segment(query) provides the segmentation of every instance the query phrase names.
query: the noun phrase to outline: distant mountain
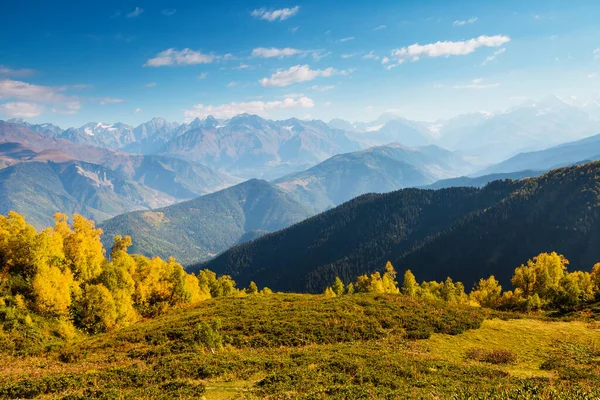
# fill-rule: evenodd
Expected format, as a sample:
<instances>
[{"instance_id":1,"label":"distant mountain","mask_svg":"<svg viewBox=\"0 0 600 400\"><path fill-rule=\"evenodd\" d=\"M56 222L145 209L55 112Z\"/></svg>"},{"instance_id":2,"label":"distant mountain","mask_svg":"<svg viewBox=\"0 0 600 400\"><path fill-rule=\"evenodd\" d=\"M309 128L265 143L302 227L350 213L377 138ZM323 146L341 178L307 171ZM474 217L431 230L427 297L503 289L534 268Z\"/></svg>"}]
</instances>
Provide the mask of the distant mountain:
<instances>
[{"instance_id":1,"label":"distant mountain","mask_svg":"<svg viewBox=\"0 0 600 400\"><path fill-rule=\"evenodd\" d=\"M88 145L77 144L65 139L49 136L43 133L36 132L31 130L25 125L5 122L0 120L0 143L17 143L26 148L36 153L49 152L59 154L64 158L79 160L99 164L112 157L118 157L120 153L117 153L107 149Z\"/></svg>"},{"instance_id":2,"label":"distant mountain","mask_svg":"<svg viewBox=\"0 0 600 400\"><path fill-rule=\"evenodd\" d=\"M348 134L351 138L361 143L366 147L383 145L396 142L409 147L424 146L432 143L435 135L422 123L408 120L394 114L386 113L381 116L375 121L368 123L354 123L354 132Z\"/></svg>"},{"instance_id":3,"label":"distant mountain","mask_svg":"<svg viewBox=\"0 0 600 400\"><path fill-rule=\"evenodd\" d=\"M334 129L320 121L303 121L296 119L281 121L267 120L255 115L242 114L222 123L210 117L203 121L197 120L186 126L187 131L175 137L161 148L160 153L173 157L179 157L191 161L198 162L240 177L259 177L274 178L293 171L301 170L316 164L336 154L360 149L359 145L348 138L345 131Z\"/></svg>"},{"instance_id":4,"label":"distant mountain","mask_svg":"<svg viewBox=\"0 0 600 400\"><path fill-rule=\"evenodd\" d=\"M347 281L355 279L357 275L381 270L389 259L400 272L410 268L419 280L444 280L448 275L470 287L480 278L494 274L504 285L508 285L515 267L541 252L556 251L570 259L573 268L587 270L600 259L600 205L600 162L555 170L536 178L520 181L495 181L482 188L453 188L438 190L406 189L382 195L366 195L286 229L231 249L208 263L189 268L195 270L205 267L217 272L231 274L242 287L252 280L275 290L320 292L338 276Z\"/></svg>"},{"instance_id":5,"label":"distant mountain","mask_svg":"<svg viewBox=\"0 0 600 400\"><path fill-rule=\"evenodd\" d=\"M182 133L180 129L186 125L169 122L161 118L152 118L154 119L140 125L133 130L133 134L135 141L124 146L122 150L126 152L140 154L155 154L170 140Z\"/></svg>"},{"instance_id":6,"label":"distant mountain","mask_svg":"<svg viewBox=\"0 0 600 400\"><path fill-rule=\"evenodd\" d=\"M35 161L20 163L0 170L0 213L5 214L12 210L22 213L30 223L40 229L53 225L53 214L57 212L72 213L80 213L89 218L100 221L127 211L150 208L173 203L177 199L133 181L119 173L97 165L76 161L60 163Z\"/></svg>"},{"instance_id":7,"label":"distant mountain","mask_svg":"<svg viewBox=\"0 0 600 400\"><path fill-rule=\"evenodd\" d=\"M319 211L335 206L365 193L383 193L403 188L420 186L432 183L443 178L460 176L473 171L473 166L460 156L435 146L409 148L396 143L385 146L374 147L359 152L337 155L305 171L291 174L275 180L274 184L293 195L297 199Z\"/></svg>"},{"instance_id":8,"label":"distant mountain","mask_svg":"<svg viewBox=\"0 0 600 400\"><path fill-rule=\"evenodd\" d=\"M338 118L339 119L334 119L330 121L329 121L328 125L332 128L337 129L349 131L353 131L357 130L355 126L349 122Z\"/></svg>"},{"instance_id":9,"label":"distant mountain","mask_svg":"<svg viewBox=\"0 0 600 400\"><path fill-rule=\"evenodd\" d=\"M579 139L600 132L600 120L593 117L582 108L564 101L556 96L551 96L540 101L529 101L521 105L490 117L475 125L468 126L445 134L444 129L440 131L439 144L448 146L449 150L459 150L463 155L473 156L488 162L499 162L521 152L540 150L575 139Z\"/></svg>"},{"instance_id":10,"label":"distant mountain","mask_svg":"<svg viewBox=\"0 0 600 400\"><path fill-rule=\"evenodd\" d=\"M74 143L79 143L114 149L119 149L130 143L135 142L135 138L133 132L133 127L120 123L112 124L108 124L97 122L91 122L79 128L70 128L62 132L56 137L69 140Z\"/></svg>"},{"instance_id":11,"label":"distant mountain","mask_svg":"<svg viewBox=\"0 0 600 400\"><path fill-rule=\"evenodd\" d=\"M63 131L63 129L55 125L49 123L37 124L33 124L29 123L23 119L19 118L15 118L5 121L8 123L21 125L25 127L34 132L42 134L53 137L58 137Z\"/></svg>"},{"instance_id":12,"label":"distant mountain","mask_svg":"<svg viewBox=\"0 0 600 400\"><path fill-rule=\"evenodd\" d=\"M131 235L133 239L133 251L147 255L174 256L181 262L188 263L204 260L216 255L239 242L257 237L266 232L272 232L286 227L313 215L310 210L273 185L265 181L254 179L226 189L188 201L160 209L127 213L108 220L101 225L104 231L103 241L108 246L116 234Z\"/></svg>"},{"instance_id":13,"label":"distant mountain","mask_svg":"<svg viewBox=\"0 0 600 400\"><path fill-rule=\"evenodd\" d=\"M510 179L511 180L518 180L541 176L545 171L526 170L525 171L521 171L509 173L500 173L480 176L478 177L467 177L465 176L454 178L440 180L432 184L419 187L423 189L433 189L435 190L453 187L474 187L481 188L489 183L494 181Z\"/></svg>"},{"instance_id":14,"label":"distant mountain","mask_svg":"<svg viewBox=\"0 0 600 400\"><path fill-rule=\"evenodd\" d=\"M567 143L539 151L519 154L509 159L480 171L477 175L496 173L505 173L518 171L527 169L546 170L588 161L600 160L600 134L580 140Z\"/></svg>"}]
</instances>

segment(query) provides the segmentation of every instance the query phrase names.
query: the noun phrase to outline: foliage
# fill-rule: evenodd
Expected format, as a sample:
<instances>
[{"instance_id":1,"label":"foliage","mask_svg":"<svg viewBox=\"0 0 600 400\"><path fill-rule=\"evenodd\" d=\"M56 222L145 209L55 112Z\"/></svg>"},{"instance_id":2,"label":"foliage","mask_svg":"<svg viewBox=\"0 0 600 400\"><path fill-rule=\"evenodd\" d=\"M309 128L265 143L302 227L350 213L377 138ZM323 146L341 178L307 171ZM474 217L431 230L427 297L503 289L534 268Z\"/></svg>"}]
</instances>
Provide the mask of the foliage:
<instances>
[{"instance_id":1,"label":"foliage","mask_svg":"<svg viewBox=\"0 0 600 400\"><path fill-rule=\"evenodd\" d=\"M55 226L38 233L19 213L11 212L6 216L0 216L0 261L3 266L0 272L0 307L5 308L4 328L12 329L17 319L35 331L35 325L28 313L33 312L43 317L56 319L55 335L64 340L72 340L76 335L73 324L78 328L90 333L98 333L129 325L143 317L153 317L173 308L189 304L194 304L212 297L229 296L240 294L233 280L228 276L219 276L208 270L204 270L197 276L186 273L182 266L170 257L167 262L158 257L151 258L127 253L132 241L129 236L116 236L108 259L100 239L103 231L95 227L93 222L75 213L72 226L68 224L67 215L55 214ZM250 293L258 293L258 286L250 287ZM23 347L15 343L11 347L19 351ZM21 332L12 336L15 341ZM262 293L269 293L269 289L265 288Z\"/></svg>"}]
</instances>

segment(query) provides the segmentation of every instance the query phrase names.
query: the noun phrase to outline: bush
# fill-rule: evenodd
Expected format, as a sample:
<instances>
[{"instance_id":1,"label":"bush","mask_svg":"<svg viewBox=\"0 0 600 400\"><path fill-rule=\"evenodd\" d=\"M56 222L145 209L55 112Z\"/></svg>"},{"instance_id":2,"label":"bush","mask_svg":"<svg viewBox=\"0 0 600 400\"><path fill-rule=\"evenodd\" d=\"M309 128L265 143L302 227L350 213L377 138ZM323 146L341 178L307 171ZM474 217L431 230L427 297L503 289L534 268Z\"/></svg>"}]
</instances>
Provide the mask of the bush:
<instances>
[{"instance_id":1,"label":"bush","mask_svg":"<svg viewBox=\"0 0 600 400\"><path fill-rule=\"evenodd\" d=\"M516 362L516 355L508 350L503 350L499 349L495 350L490 350L477 348L473 348L468 351L466 355L467 359L494 364L510 364Z\"/></svg>"}]
</instances>

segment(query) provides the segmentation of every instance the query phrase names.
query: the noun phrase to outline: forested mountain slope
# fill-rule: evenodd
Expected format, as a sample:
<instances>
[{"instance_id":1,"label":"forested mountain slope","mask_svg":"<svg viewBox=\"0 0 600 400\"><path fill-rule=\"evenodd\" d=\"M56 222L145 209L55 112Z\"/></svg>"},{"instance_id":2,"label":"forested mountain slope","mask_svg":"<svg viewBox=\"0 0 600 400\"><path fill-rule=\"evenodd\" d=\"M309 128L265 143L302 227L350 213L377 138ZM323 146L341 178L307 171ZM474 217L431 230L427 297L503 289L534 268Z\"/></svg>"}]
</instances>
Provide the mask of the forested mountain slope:
<instances>
[{"instance_id":1,"label":"forested mountain slope","mask_svg":"<svg viewBox=\"0 0 600 400\"><path fill-rule=\"evenodd\" d=\"M142 211L123 214L109 220L100 226L104 229L103 241L108 247L115 235L130 235L134 239L132 251L144 254L165 257L173 256L183 263L197 262L215 255L240 242L259 236L263 233L279 230L309 217L312 213L308 208L294 200L288 195L266 181L254 179L226 189L188 201L152 211Z\"/></svg>"},{"instance_id":2,"label":"forested mountain slope","mask_svg":"<svg viewBox=\"0 0 600 400\"><path fill-rule=\"evenodd\" d=\"M382 195L366 195L284 230L234 248L204 265L197 265L195 269L207 267L220 273L230 274L243 285L252 280L277 290L320 292L338 275L347 282L360 274L380 270L388 259L400 270L411 269L419 280L443 280L449 275L469 287L480 278L494 274L506 285L515 268L525 260L545 251L556 251L568 257L576 268L587 270L600 259L600 162L555 170L540 177L521 181L495 181L482 188L453 188L438 190L407 189Z\"/></svg>"}]
</instances>

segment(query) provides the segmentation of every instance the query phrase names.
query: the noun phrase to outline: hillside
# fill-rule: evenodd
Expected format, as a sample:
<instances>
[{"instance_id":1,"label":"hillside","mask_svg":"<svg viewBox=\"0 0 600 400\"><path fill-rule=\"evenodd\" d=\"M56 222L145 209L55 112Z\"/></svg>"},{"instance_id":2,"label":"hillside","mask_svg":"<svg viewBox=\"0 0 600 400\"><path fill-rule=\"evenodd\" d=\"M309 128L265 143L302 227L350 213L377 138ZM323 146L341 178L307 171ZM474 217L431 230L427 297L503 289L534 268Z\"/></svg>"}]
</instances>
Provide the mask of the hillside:
<instances>
[{"instance_id":1,"label":"hillside","mask_svg":"<svg viewBox=\"0 0 600 400\"><path fill-rule=\"evenodd\" d=\"M189 263L204 260L225 250L247 237L253 237L255 231L267 231L271 232L287 227L312 215L311 211L288 195L267 182L254 179L223 190L175 205L150 211L141 211L120 215L103 223L101 227L104 231L103 240L107 247L115 235L130 235L134 238L133 251L141 254L158 255L165 257L173 256L183 263Z\"/></svg>"},{"instance_id":2,"label":"hillside","mask_svg":"<svg viewBox=\"0 0 600 400\"><path fill-rule=\"evenodd\" d=\"M384 146L375 147L358 152L337 155L305 171L288 175L273 182L283 190L290 193L305 204L319 211L341 204L353 198L366 193L384 193L408 187L415 187L431 183L444 178L459 176L472 171L473 166L460 156L435 146L416 147L412 148L395 143Z\"/></svg>"},{"instance_id":3,"label":"hillside","mask_svg":"<svg viewBox=\"0 0 600 400\"><path fill-rule=\"evenodd\" d=\"M56 212L79 213L99 222L124 212L150 208L173 203L176 199L168 195L139 184L118 173L97 165L74 161L61 163L45 162L30 162L22 163L0 170L0 213L5 214L12 210L25 215L28 221L40 229L53 224L53 216Z\"/></svg>"},{"instance_id":4,"label":"hillside","mask_svg":"<svg viewBox=\"0 0 600 400\"><path fill-rule=\"evenodd\" d=\"M556 251L567 256L575 267L587 270L600 259L600 250L596 244L600 237L598 194L600 190L600 162L556 170L539 177L523 181L495 181L482 188L452 188L435 191L408 189L382 195L366 195L282 231L234 248L198 268L207 267L220 273L230 274L243 285L253 280L277 290L320 292L337 275L348 281L363 273L377 271L388 260L401 269L411 269L419 280L443 280L448 275L470 287L477 279L494 274L505 286L514 269L525 260L543 251Z\"/></svg>"},{"instance_id":5,"label":"hillside","mask_svg":"<svg viewBox=\"0 0 600 400\"><path fill-rule=\"evenodd\" d=\"M477 174L504 173L513 172L528 169L547 170L570 165L586 161L594 161L600 159L600 135L596 135L581 140L570 142L543 150L534 152L521 153L502 162L487 168Z\"/></svg>"}]
</instances>

